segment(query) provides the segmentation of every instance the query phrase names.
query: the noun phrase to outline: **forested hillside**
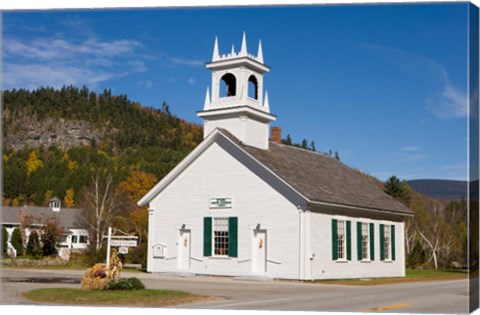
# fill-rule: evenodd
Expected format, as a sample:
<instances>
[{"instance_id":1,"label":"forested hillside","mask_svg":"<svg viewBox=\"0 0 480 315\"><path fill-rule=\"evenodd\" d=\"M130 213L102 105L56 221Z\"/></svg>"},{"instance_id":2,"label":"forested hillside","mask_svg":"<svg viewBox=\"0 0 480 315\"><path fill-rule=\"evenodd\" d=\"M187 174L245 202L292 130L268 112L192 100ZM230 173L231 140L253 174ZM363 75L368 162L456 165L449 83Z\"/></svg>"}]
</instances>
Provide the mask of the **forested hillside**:
<instances>
[{"instance_id":1,"label":"forested hillside","mask_svg":"<svg viewBox=\"0 0 480 315\"><path fill-rule=\"evenodd\" d=\"M20 90L5 91L3 97L3 205L45 205L54 195L63 200L63 206L83 208L90 233L92 260L103 258L101 238L109 225L139 236L139 244L129 259L145 264L148 213L146 209L136 206L136 202L186 156L202 139L202 127L187 122L171 114L168 105L164 103L161 109L147 108L130 100L124 95L114 96L109 89L100 94L90 91L85 87L81 89L71 86L58 90L43 88L34 91ZM413 210L415 215L405 220L405 246L407 267L422 267L449 268L455 262L458 267L466 265L467 239L467 204L465 200L438 200L415 192L407 183L393 176L384 184L373 177L358 171L358 173ZM315 144L304 139L301 144L294 144L288 135L282 143L316 151ZM478 228L478 220L469 222L471 226ZM106 212L99 216L99 208ZM335 157L339 159L339 154L335 151Z\"/></svg>"},{"instance_id":2,"label":"forested hillside","mask_svg":"<svg viewBox=\"0 0 480 315\"><path fill-rule=\"evenodd\" d=\"M81 88L70 86L57 90L50 88L41 88L33 91L23 90L4 91L3 118L4 205L31 204L42 205L54 195L64 200L68 196L69 201L66 205L73 205L81 199L81 192L90 182L94 173L100 168L112 173L116 183L123 181L134 171L140 171L151 174L160 179L203 139L201 126L189 123L171 114L168 105L164 103L161 109L147 108L130 100L124 95L114 96L109 89L97 94L85 87Z\"/></svg>"},{"instance_id":3,"label":"forested hillside","mask_svg":"<svg viewBox=\"0 0 480 315\"><path fill-rule=\"evenodd\" d=\"M463 198L466 199L467 197L467 189L468 183L465 181L450 180L428 179L421 179L417 180L413 180L407 181L410 187L417 192L430 197L443 200L458 200Z\"/></svg>"}]
</instances>

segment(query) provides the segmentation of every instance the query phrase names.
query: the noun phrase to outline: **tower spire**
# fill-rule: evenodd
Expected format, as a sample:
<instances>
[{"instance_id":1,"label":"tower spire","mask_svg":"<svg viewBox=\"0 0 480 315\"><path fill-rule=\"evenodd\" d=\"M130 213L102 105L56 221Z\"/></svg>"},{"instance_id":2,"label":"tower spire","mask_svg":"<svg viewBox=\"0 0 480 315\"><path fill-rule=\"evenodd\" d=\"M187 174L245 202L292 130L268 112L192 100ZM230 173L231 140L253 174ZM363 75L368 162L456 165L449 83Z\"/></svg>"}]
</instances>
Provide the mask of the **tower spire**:
<instances>
[{"instance_id":1,"label":"tower spire","mask_svg":"<svg viewBox=\"0 0 480 315\"><path fill-rule=\"evenodd\" d=\"M259 40L258 51L257 56L257 60L262 63L264 63L263 55L262 44L261 40Z\"/></svg>"},{"instance_id":2,"label":"tower spire","mask_svg":"<svg viewBox=\"0 0 480 315\"><path fill-rule=\"evenodd\" d=\"M216 61L220 59L219 51L218 46L218 38L216 35L215 39L214 48L213 52L212 61Z\"/></svg>"},{"instance_id":3,"label":"tower spire","mask_svg":"<svg viewBox=\"0 0 480 315\"><path fill-rule=\"evenodd\" d=\"M234 57L235 55L235 53L234 44L232 44L231 52L231 56Z\"/></svg>"},{"instance_id":4,"label":"tower spire","mask_svg":"<svg viewBox=\"0 0 480 315\"><path fill-rule=\"evenodd\" d=\"M210 106L211 102L210 101L210 94L209 87L207 87L206 95L204 105L204 110L207 110Z\"/></svg>"},{"instance_id":5,"label":"tower spire","mask_svg":"<svg viewBox=\"0 0 480 315\"><path fill-rule=\"evenodd\" d=\"M264 111L268 113L270 112L269 105L268 93L266 90L265 94L263 106Z\"/></svg>"},{"instance_id":6,"label":"tower spire","mask_svg":"<svg viewBox=\"0 0 480 315\"><path fill-rule=\"evenodd\" d=\"M246 35L245 30L243 33L241 49L239 53L239 56L247 56L247 50Z\"/></svg>"}]
</instances>

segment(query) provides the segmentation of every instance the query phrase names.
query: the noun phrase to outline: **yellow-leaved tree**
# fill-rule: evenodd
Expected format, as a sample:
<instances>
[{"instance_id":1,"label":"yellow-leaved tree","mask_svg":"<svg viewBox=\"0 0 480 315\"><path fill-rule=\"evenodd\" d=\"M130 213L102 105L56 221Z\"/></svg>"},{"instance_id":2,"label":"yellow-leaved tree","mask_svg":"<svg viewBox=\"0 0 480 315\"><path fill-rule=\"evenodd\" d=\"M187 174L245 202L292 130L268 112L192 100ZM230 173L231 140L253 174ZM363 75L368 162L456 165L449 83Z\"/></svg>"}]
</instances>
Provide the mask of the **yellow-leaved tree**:
<instances>
[{"instance_id":1,"label":"yellow-leaved tree","mask_svg":"<svg viewBox=\"0 0 480 315\"><path fill-rule=\"evenodd\" d=\"M26 163L27 165L27 169L28 175L29 175L34 172L39 168L43 166L43 161L39 159L36 150L32 150L29 155L29 158Z\"/></svg>"},{"instance_id":2,"label":"yellow-leaved tree","mask_svg":"<svg viewBox=\"0 0 480 315\"><path fill-rule=\"evenodd\" d=\"M119 184L118 188L121 193L126 195L131 205L131 210L129 216L137 234L141 240L146 239L148 222L148 213L146 207L138 207L136 204L158 181L155 175L134 168L130 173L127 179Z\"/></svg>"},{"instance_id":3,"label":"yellow-leaved tree","mask_svg":"<svg viewBox=\"0 0 480 315\"><path fill-rule=\"evenodd\" d=\"M64 198L64 202L67 208L70 208L74 206L75 204L75 199L74 201L75 193L73 188L70 188L66 190L66 193Z\"/></svg>"}]
</instances>

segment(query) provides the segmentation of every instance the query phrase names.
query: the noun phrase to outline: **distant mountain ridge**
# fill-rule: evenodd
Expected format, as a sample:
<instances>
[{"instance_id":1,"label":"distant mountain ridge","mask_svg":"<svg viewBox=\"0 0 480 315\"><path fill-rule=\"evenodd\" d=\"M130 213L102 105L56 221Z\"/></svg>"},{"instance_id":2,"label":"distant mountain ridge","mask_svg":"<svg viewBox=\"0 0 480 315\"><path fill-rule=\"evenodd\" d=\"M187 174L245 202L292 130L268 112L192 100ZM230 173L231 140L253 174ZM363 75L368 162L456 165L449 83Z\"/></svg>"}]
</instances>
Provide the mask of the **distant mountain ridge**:
<instances>
[{"instance_id":1,"label":"distant mountain ridge","mask_svg":"<svg viewBox=\"0 0 480 315\"><path fill-rule=\"evenodd\" d=\"M467 198L467 191L468 185L467 181L452 180L432 179L420 179L414 180L407 181L408 185L416 192L429 197L448 201L453 200L458 200L462 198Z\"/></svg>"}]
</instances>

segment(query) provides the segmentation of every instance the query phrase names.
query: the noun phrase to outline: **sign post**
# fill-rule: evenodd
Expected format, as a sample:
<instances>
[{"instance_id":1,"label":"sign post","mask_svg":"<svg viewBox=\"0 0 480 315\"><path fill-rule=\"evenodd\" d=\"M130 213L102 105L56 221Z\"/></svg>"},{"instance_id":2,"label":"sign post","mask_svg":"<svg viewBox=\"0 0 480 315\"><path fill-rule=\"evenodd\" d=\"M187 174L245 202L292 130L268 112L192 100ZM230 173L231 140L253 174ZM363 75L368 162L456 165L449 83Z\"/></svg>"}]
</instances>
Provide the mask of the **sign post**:
<instances>
[{"instance_id":1,"label":"sign post","mask_svg":"<svg viewBox=\"0 0 480 315\"><path fill-rule=\"evenodd\" d=\"M107 236L104 235L103 238L107 238L107 249L106 266L107 270L109 268L111 253L111 247L119 247L119 253L124 254L128 253L128 247L136 247L138 243L138 236L130 235L126 233L111 227L109 227ZM124 236L116 235L111 234L116 231L117 231L125 235Z\"/></svg>"},{"instance_id":2,"label":"sign post","mask_svg":"<svg viewBox=\"0 0 480 315\"><path fill-rule=\"evenodd\" d=\"M107 255L106 266L107 270L109 267L110 259L111 241L112 229L110 226L108 229L107 247Z\"/></svg>"}]
</instances>

